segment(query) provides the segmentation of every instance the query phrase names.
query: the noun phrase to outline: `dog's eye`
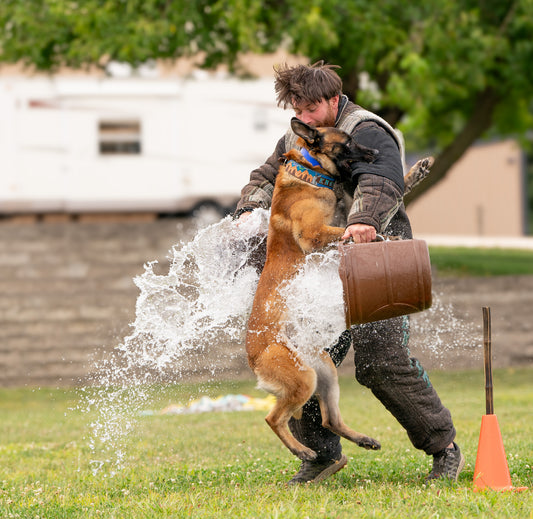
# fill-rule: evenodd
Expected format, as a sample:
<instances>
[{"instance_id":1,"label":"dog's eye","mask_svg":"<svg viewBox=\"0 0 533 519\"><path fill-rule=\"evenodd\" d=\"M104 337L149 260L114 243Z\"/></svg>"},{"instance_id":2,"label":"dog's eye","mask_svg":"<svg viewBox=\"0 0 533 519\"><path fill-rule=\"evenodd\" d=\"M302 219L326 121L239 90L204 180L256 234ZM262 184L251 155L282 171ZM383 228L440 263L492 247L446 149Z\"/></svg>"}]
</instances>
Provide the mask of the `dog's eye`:
<instances>
[{"instance_id":1,"label":"dog's eye","mask_svg":"<svg viewBox=\"0 0 533 519\"><path fill-rule=\"evenodd\" d=\"M333 148L334 153L338 155L343 153L347 153L349 151L347 146L343 144L335 144Z\"/></svg>"}]
</instances>

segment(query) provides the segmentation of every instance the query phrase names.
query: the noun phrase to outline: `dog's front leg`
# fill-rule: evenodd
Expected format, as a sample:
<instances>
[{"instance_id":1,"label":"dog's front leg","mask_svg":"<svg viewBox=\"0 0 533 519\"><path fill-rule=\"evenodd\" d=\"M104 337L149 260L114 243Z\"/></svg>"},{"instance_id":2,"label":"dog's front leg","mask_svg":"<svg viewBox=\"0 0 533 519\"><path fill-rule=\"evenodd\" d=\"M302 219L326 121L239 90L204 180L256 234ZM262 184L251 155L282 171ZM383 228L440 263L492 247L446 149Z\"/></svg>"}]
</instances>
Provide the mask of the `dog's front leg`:
<instances>
[{"instance_id":1,"label":"dog's front leg","mask_svg":"<svg viewBox=\"0 0 533 519\"><path fill-rule=\"evenodd\" d=\"M306 254L323 248L332 242L340 240L345 231L344 228L323 225L319 227L308 228L307 226L295 229L296 235L295 237L302 250Z\"/></svg>"}]
</instances>

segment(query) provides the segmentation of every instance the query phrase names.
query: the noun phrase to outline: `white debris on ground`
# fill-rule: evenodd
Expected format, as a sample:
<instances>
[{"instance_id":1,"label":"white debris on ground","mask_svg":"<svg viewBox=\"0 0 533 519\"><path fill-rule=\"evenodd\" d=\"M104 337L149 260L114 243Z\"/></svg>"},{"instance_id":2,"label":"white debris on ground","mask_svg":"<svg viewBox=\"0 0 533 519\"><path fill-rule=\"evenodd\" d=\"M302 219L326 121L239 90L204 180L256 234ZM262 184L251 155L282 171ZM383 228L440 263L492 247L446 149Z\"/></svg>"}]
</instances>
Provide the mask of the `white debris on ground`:
<instances>
[{"instance_id":1,"label":"white debris on ground","mask_svg":"<svg viewBox=\"0 0 533 519\"><path fill-rule=\"evenodd\" d=\"M172 404L157 412L151 411L146 411L141 414L146 415L155 415L153 414L166 415L197 414L199 413L216 412L250 411L261 410L270 410L275 402L275 398L272 394L264 398L256 398L241 394L230 394L212 398L205 396L192 401L185 405L177 404Z\"/></svg>"}]
</instances>

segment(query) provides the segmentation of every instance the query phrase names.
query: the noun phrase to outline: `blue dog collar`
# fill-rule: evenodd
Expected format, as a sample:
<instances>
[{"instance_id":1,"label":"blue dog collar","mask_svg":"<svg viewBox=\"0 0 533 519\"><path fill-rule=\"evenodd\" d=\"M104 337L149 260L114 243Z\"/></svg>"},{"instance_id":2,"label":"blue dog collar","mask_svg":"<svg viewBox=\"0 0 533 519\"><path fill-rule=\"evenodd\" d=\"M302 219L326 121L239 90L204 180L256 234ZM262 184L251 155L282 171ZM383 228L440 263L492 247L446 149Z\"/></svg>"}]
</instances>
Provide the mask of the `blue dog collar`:
<instances>
[{"instance_id":1,"label":"blue dog collar","mask_svg":"<svg viewBox=\"0 0 533 519\"><path fill-rule=\"evenodd\" d=\"M335 179L324 174L310 169L292 160L288 160L285 165L285 171L299 179L318 187L324 187L333 190L335 183Z\"/></svg>"},{"instance_id":2,"label":"blue dog collar","mask_svg":"<svg viewBox=\"0 0 533 519\"><path fill-rule=\"evenodd\" d=\"M321 166L320 162L310 155L309 151L304 147L303 146L300 150L301 155L313 166Z\"/></svg>"}]
</instances>

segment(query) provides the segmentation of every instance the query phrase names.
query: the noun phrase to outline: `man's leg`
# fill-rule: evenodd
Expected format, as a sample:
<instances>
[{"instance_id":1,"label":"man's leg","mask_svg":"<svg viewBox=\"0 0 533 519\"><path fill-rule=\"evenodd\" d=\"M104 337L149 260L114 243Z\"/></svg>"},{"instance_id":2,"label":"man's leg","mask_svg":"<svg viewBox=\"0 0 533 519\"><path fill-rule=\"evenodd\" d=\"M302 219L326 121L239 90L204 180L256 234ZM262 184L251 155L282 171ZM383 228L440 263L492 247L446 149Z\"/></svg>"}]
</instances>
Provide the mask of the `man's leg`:
<instances>
[{"instance_id":1,"label":"man's leg","mask_svg":"<svg viewBox=\"0 0 533 519\"><path fill-rule=\"evenodd\" d=\"M385 321L381 321L351 328L354 350L357 381L369 388L405 429L413 445L430 455L434 455L434 465L431 477L451 477L455 479L465 463L456 443L452 449L446 449L453 442L456 433L449 410L444 407L425 370L415 358L411 358L408 347L409 329L409 317L401 317Z\"/></svg>"}]
</instances>

